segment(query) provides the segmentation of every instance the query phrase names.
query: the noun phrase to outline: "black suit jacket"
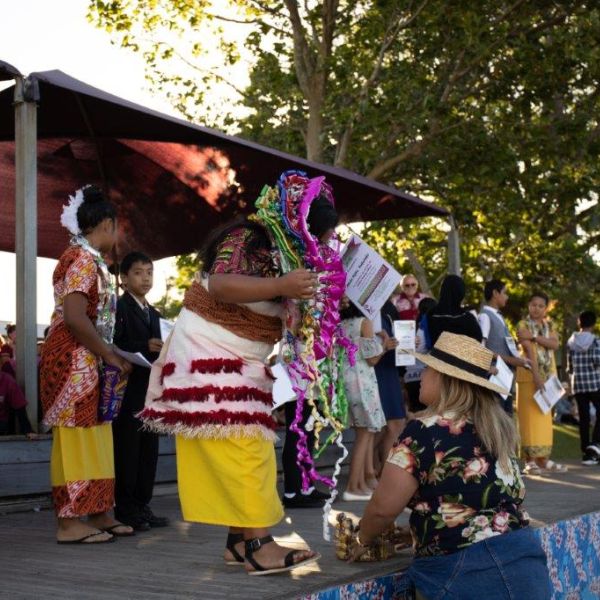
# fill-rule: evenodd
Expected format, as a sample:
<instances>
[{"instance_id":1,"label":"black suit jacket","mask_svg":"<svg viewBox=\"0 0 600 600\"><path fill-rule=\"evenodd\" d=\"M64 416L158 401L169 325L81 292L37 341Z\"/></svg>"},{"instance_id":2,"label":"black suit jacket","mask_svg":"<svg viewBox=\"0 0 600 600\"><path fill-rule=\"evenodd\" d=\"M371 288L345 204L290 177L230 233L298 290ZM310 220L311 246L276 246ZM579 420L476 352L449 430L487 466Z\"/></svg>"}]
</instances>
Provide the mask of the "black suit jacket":
<instances>
[{"instance_id":1,"label":"black suit jacket","mask_svg":"<svg viewBox=\"0 0 600 600\"><path fill-rule=\"evenodd\" d=\"M143 312L137 302L127 291L119 299L117 303L116 323L114 338L114 344L123 350L136 353L141 352L152 363L158 357L158 353L149 352L148 347L149 338L161 338L160 325L160 313L153 307L149 305L150 323L147 323ZM133 413L143 409L149 380L150 372L149 368L134 365L129 377L121 411Z\"/></svg>"}]
</instances>

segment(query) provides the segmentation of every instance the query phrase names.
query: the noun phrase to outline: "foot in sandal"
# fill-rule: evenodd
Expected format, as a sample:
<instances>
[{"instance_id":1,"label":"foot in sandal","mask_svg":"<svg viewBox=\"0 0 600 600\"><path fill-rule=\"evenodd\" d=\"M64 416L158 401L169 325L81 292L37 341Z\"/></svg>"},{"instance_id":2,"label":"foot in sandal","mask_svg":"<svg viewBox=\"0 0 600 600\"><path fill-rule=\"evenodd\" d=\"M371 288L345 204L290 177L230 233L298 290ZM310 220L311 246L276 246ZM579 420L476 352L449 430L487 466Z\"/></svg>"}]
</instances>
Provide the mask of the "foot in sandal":
<instances>
[{"instance_id":1,"label":"foot in sandal","mask_svg":"<svg viewBox=\"0 0 600 600\"><path fill-rule=\"evenodd\" d=\"M245 548L246 570L249 575L258 576L286 572L303 565L309 564L317 561L322 555L310 550L296 550L280 546L274 542L272 536L268 535L260 538L254 538L245 542Z\"/></svg>"},{"instance_id":2,"label":"foot in sandal","mask_svg":"<svg viewBox=\"0 0 600 600\"><path fill-rule=\"evenodd\" d=\"M60 518L58 530L56 536L57 543L62 544L89 544L104 543L114 541L114 536L76 518Z\"/></svg>"},{"instance_id":3,"label":"foot in sandal","mask_svg":"<svg viewBox=\"0 0 600 600\"><path fill-rule=\"evenodd\" d=\"M555 462L551 460L548 460L544 468L545 471L559 473L564 473L568 471L568 467L560 463Z\"/></svg>"},{"instance_id":4,"label":"foot in sandal","mask_svg":"<svg viewBox=\"0 0 600 600\"><path fill-rule=\"evenodd\" d=\"M125 525L111 517L108 513L99 513L101 514L90 515L88 518L88 524L98 529L106 532L117 537L129 537L135 535L134 529L130 525Z\"/></svg>"}]
</instances>

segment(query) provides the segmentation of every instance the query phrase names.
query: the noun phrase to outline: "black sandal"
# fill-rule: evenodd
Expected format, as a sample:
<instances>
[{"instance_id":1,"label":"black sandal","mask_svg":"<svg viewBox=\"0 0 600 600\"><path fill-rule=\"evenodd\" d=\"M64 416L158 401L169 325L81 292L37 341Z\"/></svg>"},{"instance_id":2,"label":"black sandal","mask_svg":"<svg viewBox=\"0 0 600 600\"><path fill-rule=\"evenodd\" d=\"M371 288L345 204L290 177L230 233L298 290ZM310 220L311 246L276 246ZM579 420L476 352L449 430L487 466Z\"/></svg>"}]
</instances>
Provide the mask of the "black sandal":
<instances>
[{"instance_id":1,"label":"black sandal","mask_svg":"<svg viewBox=\"0 0 600 600\"><path fill-rule=\"evenodd\" d=\"M225 560L226 565L243 565L245 561L243 556L236 550L235 545L240 542L244 541L243 533L229 533L227 538L226 545L226 549L230 551L234 558L234 560Z\"/></svg>"},{"instance_id":2,"label":"black sandal","mask_svg":"<svg viewBox=\"0 0 600 600\"><path fill-rule=\"evenodd\" d=\"M294 562L294 556L299 552L303 552L303 550L292 550L284 557L284 567L276 567L267 569L261 565L253 558L253 554L259 550L262 546L275 541L270 534L262 538L255 538L245 541L245 558L255 570L247 571L249 575L254 576L268 575L278 573L289 571L299 566L314 562L322 557L318 553L311 557L298 562Z\"/></svg>"}]
</instances>

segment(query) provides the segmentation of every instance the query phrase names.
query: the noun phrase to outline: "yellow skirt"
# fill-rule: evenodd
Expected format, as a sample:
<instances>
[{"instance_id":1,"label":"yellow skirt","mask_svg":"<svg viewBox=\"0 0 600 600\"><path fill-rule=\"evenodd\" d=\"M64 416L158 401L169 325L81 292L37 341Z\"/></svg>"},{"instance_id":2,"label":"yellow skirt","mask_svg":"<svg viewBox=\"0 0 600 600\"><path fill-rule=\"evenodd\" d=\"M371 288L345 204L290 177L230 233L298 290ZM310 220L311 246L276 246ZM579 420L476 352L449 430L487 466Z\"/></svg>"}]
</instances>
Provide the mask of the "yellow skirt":
<instances>
[{"instance_id":1,"label":"yellow skirt","mask_svg":"<svg viewBox=\"0 0 600 600\"><path fill-rule=\"evenodd\" d=\"M533 398L535 387L532 376L526 369L517 368L516 402L521 444L522 455L526 458L536 458L549 457L552 451L553 441L553 425L551 412L544 415Z\"/></svg>"},{"instance_id":2,"label":"yellow skirt","mask_svg":"<svg viewBox=\"0 0 600 600\"><path fill-rule=\"evenodd\" d=\"M223 439L191 439L176 435L177 468L179 495L184 519L188 521L244 528L256 528L269 527L279 522L283 516L283 510L276 488L276 463L273 442L255 438Z\"/></svg>"},{"instance_id":3,"label":"yellow skirt","mask_svg":"<svg viewBox=\"0 0 600 600\"><path fill-rule=\"evenodd\" d=\"M74 518L108 511L114 506L114 465L112 431L111 423L91 427L54 427L50 466L51 470L50 474L54 504L57 515L62 518Z\"/></svg>"}]
</instances>

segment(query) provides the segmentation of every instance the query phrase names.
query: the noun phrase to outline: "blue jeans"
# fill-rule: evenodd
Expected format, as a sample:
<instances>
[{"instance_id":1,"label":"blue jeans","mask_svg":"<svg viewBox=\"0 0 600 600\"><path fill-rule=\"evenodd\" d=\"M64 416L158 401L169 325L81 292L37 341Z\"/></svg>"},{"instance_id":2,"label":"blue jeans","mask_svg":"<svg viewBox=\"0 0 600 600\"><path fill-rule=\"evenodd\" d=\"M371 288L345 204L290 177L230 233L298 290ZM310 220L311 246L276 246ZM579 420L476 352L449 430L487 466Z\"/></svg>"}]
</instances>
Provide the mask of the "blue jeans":
<instances>
[{"instance_id":1,"label":"blue jeans","mask_svg":"<svg viewBox=\"0 0 600 600\"><path fill-rule=\"evenodd\" d=\"M551 585L544 552L539 542L530 528L524 528L520 530L485 539L450 555L416 558L407 573L418 591L428 600L548 600L551 596Z\"/></svg>"}]
</instances>

